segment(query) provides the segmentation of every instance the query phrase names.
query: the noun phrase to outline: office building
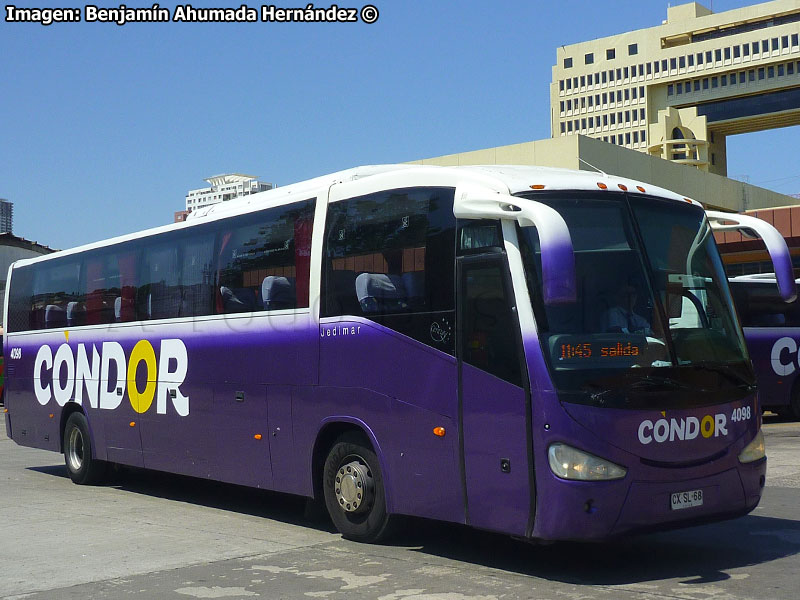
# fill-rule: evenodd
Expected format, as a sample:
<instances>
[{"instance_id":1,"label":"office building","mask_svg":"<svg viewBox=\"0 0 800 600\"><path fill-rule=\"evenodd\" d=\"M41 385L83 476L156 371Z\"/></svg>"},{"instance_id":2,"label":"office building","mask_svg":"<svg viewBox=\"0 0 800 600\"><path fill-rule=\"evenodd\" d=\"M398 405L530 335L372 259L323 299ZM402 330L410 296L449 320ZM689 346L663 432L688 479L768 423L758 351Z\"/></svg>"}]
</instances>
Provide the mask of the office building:
<instances>
[{"instance_id":1,"label":"office building","mask_svg":"<svg viewBox=\"0 0 800 600\"><path fill-rule=\"evenodd\" d=\"M661 25L557 48L557 62L552 71L551 96L551 134L553 138L584 135L719 175L727 175L726 136L800 124L800 0L777 0L716 14L696 2L667 8L667 18Z\"/></svg>"},{"instance_id":2,"label":"office building","mask_svg":"<svg viewBox=\"0 0 800 600\"><path fill-rule=\"evenodd\" d=\"M0 233L13 233L13 203L6 199L0 198Z\"/></svg>"}]
</instances>

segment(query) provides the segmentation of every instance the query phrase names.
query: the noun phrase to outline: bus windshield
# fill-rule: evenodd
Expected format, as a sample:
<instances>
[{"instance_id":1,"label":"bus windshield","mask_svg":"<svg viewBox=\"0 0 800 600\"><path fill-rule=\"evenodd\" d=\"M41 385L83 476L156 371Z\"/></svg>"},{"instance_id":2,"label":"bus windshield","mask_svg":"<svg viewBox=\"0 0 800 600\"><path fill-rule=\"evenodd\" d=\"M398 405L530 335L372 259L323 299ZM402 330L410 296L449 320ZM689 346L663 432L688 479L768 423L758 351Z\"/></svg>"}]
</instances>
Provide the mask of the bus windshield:
<instances>
[{"instance_id":1,"label":"bus windshield","mask_svg":"<svg viewBox=\"0 0 800 600\"><path fill-rule=\"evenodd\" d=\"M730 401L753 392L754 378L727 285L722 264L703 210L698 206L636 195L576 193L529 196L558 210L569 227L575 252L578 301L569 304L545 305L541 299L541 263L538 237L535 227L519 227L520 244L542 348L562 401L620 408L681 408Z\"/></svg>"}]
</instances>

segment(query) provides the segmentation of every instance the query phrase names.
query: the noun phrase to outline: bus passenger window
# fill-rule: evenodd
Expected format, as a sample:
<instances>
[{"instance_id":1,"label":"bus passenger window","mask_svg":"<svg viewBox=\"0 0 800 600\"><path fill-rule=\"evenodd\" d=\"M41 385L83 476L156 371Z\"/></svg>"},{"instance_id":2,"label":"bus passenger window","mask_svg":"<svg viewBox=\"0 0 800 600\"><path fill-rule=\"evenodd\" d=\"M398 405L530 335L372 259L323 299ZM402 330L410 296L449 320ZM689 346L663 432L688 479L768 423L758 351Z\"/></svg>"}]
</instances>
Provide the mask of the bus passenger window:
<instances>
[{"instance_id":1,"label":"bus passenger window","mask_svg":"<svg viewBox=\"0 0 800 600\"><path fill-rule=\"evenodd\" d=\"M314 208L314 199L261 211L233 219L220 236L217 279L218 291L216 302L216 313L230 313L301 308L309 307L310 250Z\"/></svg>"},{"instance_id":2,"label":"bus passenger window","mask_svg":"<svg viewBox=\"0 0 800 600\"><path fill-rule=\"evenodd\" d=\"M445 352L454 353L453 336L449 333L453 323L454 301L455 219L452 211L453 190L440 188L410 188L382 192L331 203L329 207L325 240L320 316L362 316Z\"/></svg>"}]
</instances>

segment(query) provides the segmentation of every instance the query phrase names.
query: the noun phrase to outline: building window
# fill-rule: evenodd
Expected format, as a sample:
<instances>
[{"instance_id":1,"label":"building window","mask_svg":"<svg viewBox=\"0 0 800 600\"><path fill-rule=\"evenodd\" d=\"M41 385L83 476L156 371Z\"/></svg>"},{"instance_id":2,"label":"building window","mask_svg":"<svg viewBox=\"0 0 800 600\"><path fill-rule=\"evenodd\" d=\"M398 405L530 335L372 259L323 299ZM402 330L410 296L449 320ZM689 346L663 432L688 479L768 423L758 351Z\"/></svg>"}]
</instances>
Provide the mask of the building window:
<instances>
[{"instance_id":1,"label":"building window","mask_svg":"<svg viewBox=\"0 0 800 600\"><path fill-rule=\"evenodd\" d=\"M647 64L646 62L646 71L647 75L651 75L652 73L652 63L648 62Z\"/></svg>"},{"instance_id":2,"label":"building window","mask_svg":"<svg viewBox=\"0 0 800 600\"><path fill-rule=\"evenodd\" d=\"M715 61L720 62L722 59L722 51L721 49L717 49L714 51Z\"/></svg>"},{"instance_id":3,"label":"building window","mask_svg":"<svg viewBox=\"0 0 800 600\"><path fill-rule=\"evenodd\" d=\"M625 111L625 124L630 123L630 111Z\"/></svg>"},{"instance_id":4,"label":"building window","mask_svg":"<svg viewBox=\"0 0 800 600\"><path fill-rule=\"evenodd\" d=\"M661 64L661 70L663 71L667 71L667 59L662 59Z\"/></svg>"},{"instance_id":5,"label":"building window","mask_svg":"<svg viewBox=\"0 0 800 600\"><path fill-rule=\"evenodd\" d=\"M731 49L730 47L726 47L724 50L724 56L725 60L730 60L731 58Z\"/></svg>"},{"instance_id":6,"label":"building window","mask_svg":"<svg viewBox=\"0 0 800 600\"><path fill-rule=\"evenodd\" d=\"M762 67L758 69L758 79L761 80L765 79L765 68Z\"/></svg>"},{"instance_id":7,"label":"building window","mask_svg":"<svg viewBox=\"0 0 800 600\"><path fill-rule=\"evenodd\" d=\"M627 79L628 79L630 75L629 74L629 69L630 68L626 67L624 69L624 78Z\"/></svg>"},{"instance_id":8,"label":"building window","mask_svg":"<svg viewBox=\"0 0 800 600\"><path fill-rule=\"evenodd\" d=\"M608 115L603 115L603 126L606 127L608 126Z\"/></svg>"},{"instance_id":9,"label":"building window","mask_svg":"<svg viewBox=\"0 0 800 600\"><path fill-rule=\"evenodd\" d=\"M694 80L693 85L694 91L699 91L700 89L700 80Z\"/></svg>"},{"instance_id":10,"label":"building window","mask_svg":"<svg viewBox=\"0 0 800 600\"><path fill-rule=\"evenodd\" d=\"M633 132L633 142L634 144L638 144L639 140L639 135L638 131L634 131L636 132Z\"/></svg>"},{"instance_id":11,"label":"building window","mask_svg":"<svg viewBox=\"0 0 800 600\"><path fill-rule=\"evenodd\" d=\"M698 65L702 65L704 61L703 60L703 54L701 53L697 53L696 55L697 63Z\"/></svg>"},{"instance_id":12,"label":"building window","mask_svg":"<svg viewBox=\"0 0 800 600\"><path fill-rule=\"evenodd\" d=\"M733 47L733 55L734 59L739 58L740 58L741 54L741 47L738 45Z\"/></svg>"},{"instance_id":13,"label":"building window","mask_svg":"<svg viewBox=\"0 0 800 600\"><path fill-rule=\"evenodd\" d=\"M634 43L635 44L629 44L628 49L628 55L630 56L638 54L638 44Z\"/></svg>"},{"instance_id":14,"label":"building window","mask_svg":"<svg viewBox=\"0 0 800 600\"><path fill-rule=\"evenodd\" d=\"M617 81L620 81L622 78L622 70L621 68L617 68L616 71L616 77Z\"/></svg>"},{"instance_id":15,"label":"building window","mask_svg":"<svg viewBox=\"0 0 800 600\"><path fill-rule=\"evenodd\" d=\"M626 145L630 145L631 143L631 135L630 133L626 133L625 136L625 143Z\"/></svg>"},{"instance_id":16,"label":"building window","mask_svg":"<svg viewBox=\"0 0 800 600\"><path fill-rule=\"evenodd\" d=\"M572 88L572 80L571 78L566 80L566 84L567 90L571 90Z\"/></svg>"},{"instance_id":17,"label":"building window","mask_svg":"<svg viewBox=\"0 0 800 600\"><path fill-rule=\"evenodd\" d=\"M614 82L614 71L613 69L608 71L608 75L609 79L610 82Z\"/></svg>"},{"instance_id":18,"label":"building window","mask_svg":"<svg viewBox=\"0 0 800 600\"><path fill-rule=\"evenodd\" d=\"M762 40L761 45L761 49L762 53L768 53L769 51L769 41L767 40Z\"/></svg>"},{"instance_id":19,"label":"building window","mask_svg":"<svg viewBox=\"0 0 800 600\"><path fill-rule=\"evenodd\" d=\"M646 141L646 130L641 130L640 135L640 136L642 143L645 143Z\"/></svg>"},{"instance_id":20,"label":"building window","mask_svg":"<svg viewBox=\"0 0 800 600\"><path fill-rule=\"evenodd\" d=\"M718 78L716 77L712 77L711 80L711 84L712 88L717 88L718 86Z\"/></svg>"},{"instance_id":21,"label":"building window","mask_svg":"<svg viewBox=\"0 0 800 600\"><path fill-rule=\"evenodd\" d=\"M752 48L752 54L755 55L759 53L759 42L752 42L751 46Z\"/></svg>"},{"instance_id":22,"label":"building window","mask_svg":"<svg viewBox=\"0 0 800 600\"><path fill-rule=\"evenodd\" d=\"M593 106L593 96L589 95L591 96L588 96L588 105L591 109Z\"/></svg>"},{"instance_id":23,"label":"building window","mask_svg":"<svg viewBox=\"0 0 800 600\"><path fill-rule=\"evenodd\" d=\"M750 52L750 45L748 44L743 44L742 47L742 52L743 56L749 56Z\"/></svg>"},{"instance_id":24,"label":"building window","mask_svg":"<svg viewBox=\"0 0 800 600\"><path fill-rule=\"evenodd\" d=\"M629 101L630 99L630 91L627 87L624 91L624 99L625 101Z\"/></svg>"},{"instance_id":25,"label":"building window","mask_svg":"<svg viewBox=\"0 0 800 600\"><path fill-rule=\"evenodd\" d=\"M791 44L794 48L794 46L798 46L799 38L800 37L799 34L793 34L791 37Z\"/></svg>"},{"instance_id":26,"label":"building window","mask_svg":"<svg viewBox=\"0 0 800 600\"><path fill-rule=\"evenodd\" d=\"M604 105L607 104L607 97L608 99L607 93L603 93L602 96L602 102Z\"/></svg>"},{"instance_id":27,"label":"building window","mask_svg":"<svg viewBox=\"0 0 800 600\"><path fill-rule=\"evenodd\" d=\"M690 54L687 58L689 68L690 67L694 66L694 54Z\"/></svg>"},{"instance_id":28,"label":"building window","mask_svg":"<svg viewBox=\"0 0 800 600\"><path fill-rule=\"evenodd\" d=\"M739 72L739 84L744 84L746 80L746 75L744 71L740 71L742 72Z\"/></svg>"},{"instance_id":29,"label":"building window","mask_svg":"<svg viewBox=\"0 0 800 600\"><path fill-rule=\"evenodd\" d=\"M712 61L712 51L706 51L705 54L705 59L706 63L711 63Z\"/></svg>"},{"instance_id":30,"label":"building window","mask_svg":"<svg viewBox=\"0 0 800 600\"><path fill-rule=\"evenodd\" d=\"M675 70L677 67L677 59L675 58L671 58L670 61L670 68L671 70Z\"/></svg>"},{"instance_id":31,"label":"building window","mask_svg":"<svg viewBox=\"0 0 800 600\"><path fill-rule=\"evenodd\" d=\"M787 75L793 75L794 73L794 63L788 63L786 66L787 71Z\"/></svg>"},{"instance_id":32,"label":"building window","mask_svg":"<svg viewBox=\"0 0 800 600\"><path fill-rule=\"evenodd\" d=\"M748 71L748 81L750 82L754 82L755 80L755 71L756 70L752 69Z\"/></svg>"},{"instance_id":33,"label":"building window","mask_svg":"<svg viewBox=\"0 0 800 600\"><path fill-rule=\"evenodd\" d=\"M617 136L613 135L611 137L611 142L612 144L616 144L616 137Z\"/></svg>"},{"instance_id":34,"label":"building window","mask_svg":"<svg viewBox=\"0 0 800 600\"><path fill-rule=\"evenodd\" d=\"M619 90L616 93L616 99L617 103L621 103L622 101L622 92L623 91Z\"/></svg>"},{"instance_id":35,"label":"building window","mask_svg":"<svg viewBox=\"0 0 800 600\"><path fill-rule=\"evenodd\" d=\"M586 54L585 55L585 63L586 65L593 64L594 60L593 53L588 53Z\"/></svg>"},{"instance_id":36,"label":"building window","mask_svg":"<svg viewBox=\"0 0 800 600\"><path fill-rule=\"evenodd\" d=\"M641 108L643 109L640 109L640 120L644 121L645 117L645 109Z\"/></svg>"},{"instance_id":37,"label":"building window","mask_svg":"<svg viewBox=\"0 0 800 600\"><path fill-rule=\"evenodd\" d=\"M615 58L615 49L607 49L606 52L606 58L607 60L611 60Z\"/></svg>"},{"instance_id":38,"label":"building window","mask_svg":"<svg viewBox=\"0 0 800 600\"><path fill-rule=\"evenodd\" d=\"M572 120L567 123L567 128L568 132L572 132L573 128Z\"/></svg>"},{"instance_id":39,"label":"building window","mask_svg":"<svg viewBox=\"0 0 800 600\"><path fill-rule=\"evenodd\" d=\"M704 78L702 81L702 86L703 90L708 90L709 88L709 80L708 78Z\"/></svg>"},{"instance_id":40,"label":"building window","mask_svg":"<svg viewBox=\"0 0 800 600\"><path fill-rule=\"evenodd\" d=\"M785 49L789 47L789 36L787 35L781 37L781 46L784 50Z\"/></svg>"},{"instance_id":41,"label":"building window","mask_svg":"<svg viewBox=\"0 0 800 600\"><path fill-rule=\"evenodd\" d=\"M679 94L679 95L683 93L683 87L682 83L679 82L677 85L677 94Z\"/></svg>"},{"instance_id":42,"label":"building window","mask_svg":"<svg viewBox=\"0 0 800 600\"><path fill-rule=\"evenodd\" d=\"M585 76L581 76L580 79L580 85L583 89L584 86L585 88L586 82Z\"/></svg>"},{"instance_id":43,"label":"building window","mask_svg":"<svg viewBox=\"0 0 800 600\"><path fill-rule=\"evenodd\" d=\"M611 125L615 125L616 123L616 113L611 113L610 118Z\"/></svg>"},{"instance_id":44,"label":"building window","mask_svg":"<svg viewBox=\"0 0 800 600\"><path fill-rule=\"evenodd\" d=\"M672 96L674 93L674 86L671 84L670 83L667 87L667 92L668 96Z\"/></svg>"},{"instance_id":45,"label":"building window","mask_svg":"<svg viewBox=\"0 0 800 600\"><path fill-rule=\"evenodd\" d=\"M772 50L774 51L779 50L779 38L775 37L777 38L772 38L771 43L772 41Z\"/></svg>"},{"instance_id":46,"label":"building window","mask_svg":"<svg viewBox=\"0 0 800 600\"><path fill-rule=\"evenodd\" d=\"M565 58L563 62L564 67L565 69L572 68L573 64L573 60L570 56L570 58Z\"/></svg>"},{"instance_id":47,"label":"building window","mask_svg":"<svg viewBox=\"0 0 800 600\"><path fill-rule=\"evenodd\" d=\"M770 78L774 78L775 74L775 71L773 66L769 66L767 70L767 77Z\"/></svg>"},{"instance_id":48,"label":"building window","mask_svg":"<svg viewBox=\"0 0 800 600\"><path fill-rule=\"evenodd\" d=\"M727 86L727 77L726 75L722 75L720 78L720 83L723 87Z\"/></svg>"},{"instance_id":49,"label":"building window","mask_svg":"<svg viewBox=\"0 0 800 600\"><path fill-rule=\"evenodd\" d=\"M784 66L783 64L779 64L777 68L777 73L779 77L784 76Z\"/></svg>"},{"instance_id":50,"label":"building window","mask_svg":"<svg viewBox=\"0 0 800 600\"><path fill-rule=\"evenodd\" d=\"M631 91L633 101L637 99L637 89L635 86Z\"/></svg>"},{"instance_id":51,"label":"building window","mask_svg":"<svg viewBox=\"0 0 800 600\"><path fill-rule=\"evenodd\" d=\"M581 129L584 130L585 130L587 125L587 121L586 118L582 118L584 119L581 119Z\"/></svg>"},{"instance_id":52,"label":"building window","mask_svg":"<svg viewBox=\"0 0 800 600\"><path fill-rule=\"evenodd\" d=\"M644 75L644 66L643 64L639 64L638 67L638 73L639 77L643 77Z\"/></svg>"}]
</instances>

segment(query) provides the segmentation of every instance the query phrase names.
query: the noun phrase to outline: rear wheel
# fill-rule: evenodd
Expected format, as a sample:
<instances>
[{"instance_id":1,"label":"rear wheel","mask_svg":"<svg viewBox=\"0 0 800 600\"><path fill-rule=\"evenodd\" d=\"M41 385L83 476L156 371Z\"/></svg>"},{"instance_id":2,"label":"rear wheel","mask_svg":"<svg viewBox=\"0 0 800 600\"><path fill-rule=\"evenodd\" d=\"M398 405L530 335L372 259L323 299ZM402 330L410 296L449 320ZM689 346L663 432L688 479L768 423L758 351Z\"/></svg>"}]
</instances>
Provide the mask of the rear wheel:
<instances>
[{"instance_id":1,"label":"rear wheel","mask_svg":"<svg viewBox=\"0 0 800 600\"><path fill-rule=\"evenodd\" d=\"M375 542L388 536L390 518L386 510L385 493L378 458L363 435L349 433L340 437L332 447L326 460L323 472L323 488L326 506L334 525L345 538L361 542Z\"/></svg>"},{"instance_id":2,"label":"rear wheel","mask_svg":"<svg viewBox=\"0 0 800 600\"><path fill-rule=\"evenodd\" d=\"M99 483L103 478L107 470L107 463L93 458L93 449L86 418L81 412L75 412L68 417L65 427L63 438L63 451L65 458L65 462L68 473L73 482L77 484L88 485Z\"/></svg>"}]
</instances>

